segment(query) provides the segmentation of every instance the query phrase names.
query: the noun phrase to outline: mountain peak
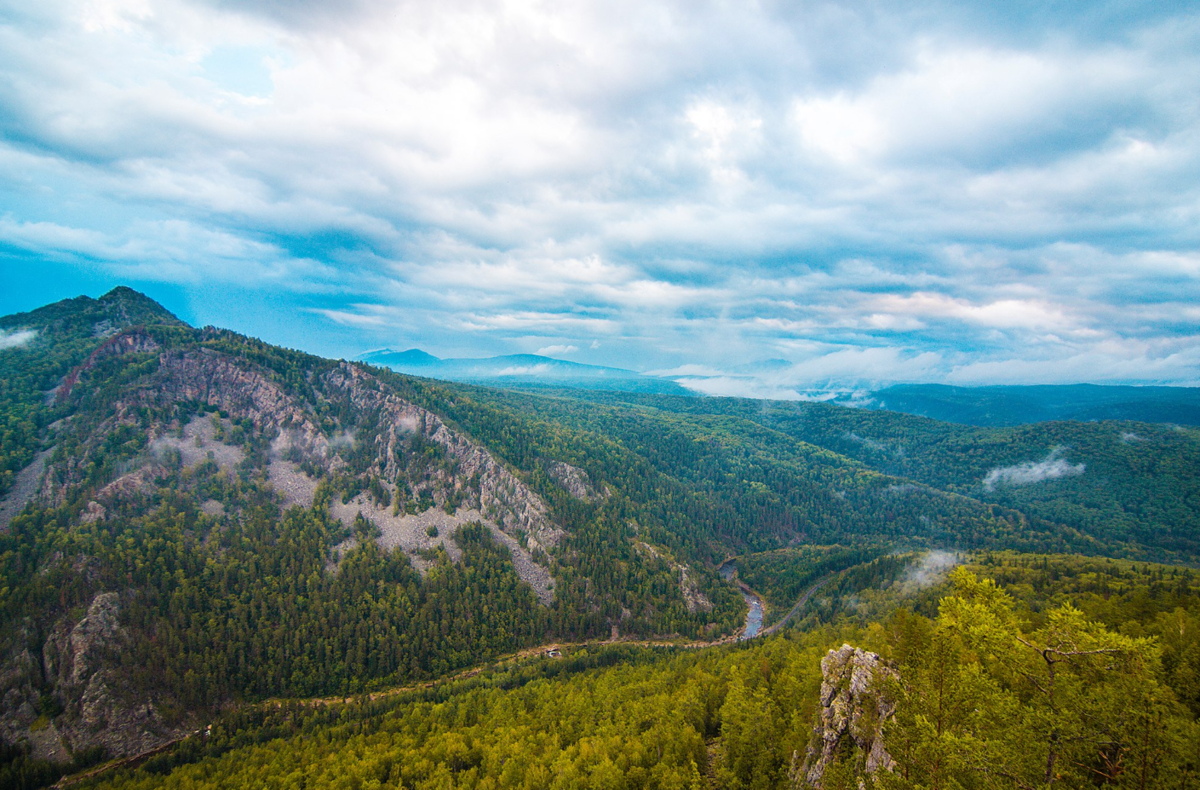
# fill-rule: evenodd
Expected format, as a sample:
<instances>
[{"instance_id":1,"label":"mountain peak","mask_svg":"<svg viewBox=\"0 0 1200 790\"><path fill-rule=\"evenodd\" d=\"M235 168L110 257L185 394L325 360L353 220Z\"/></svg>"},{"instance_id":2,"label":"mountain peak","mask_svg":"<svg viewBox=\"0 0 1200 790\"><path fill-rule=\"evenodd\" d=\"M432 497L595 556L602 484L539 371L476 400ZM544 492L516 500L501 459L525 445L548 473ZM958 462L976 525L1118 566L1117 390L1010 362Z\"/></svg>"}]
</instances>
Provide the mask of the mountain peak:
<instances>
[{"instance_id":1,"label":"mountain peak","mask_svg":"<svg viewBox=\"0 0 1200 790\"><path fill-rule=\"evenodd\" d=\"M364 353L358 357L360 361L375 365L384 366L423 367L441 363L441 359L418 348L411 348L401 352L387 348Z\"/></svg>"},{"instance_id":2,"label":"mountain peak","mask_svg":"<svg viewBox=\"0 0 1200 790\"><path fill-rule=\"evenodd\" d=\"M61 300L29 312L0 317L0 327L56 328L74 327L97 332L111 332L138 325L162 325L185 326L187 325L155 300L127 286L118 286L96 299L85 295Z\"/></svg>"},{"instance_id":3,"label":"mountain peak","mask_svg":"<svg viewBox=\"0 0 1200 790\"><path fill-rule=\"evenodd\" d=\"M183 325L184 323L158 302L146 295L127 286L117 286L100 297L96 302L115 313L124 325L153 324L168 324Z\"/></svg>"}]
</instances>

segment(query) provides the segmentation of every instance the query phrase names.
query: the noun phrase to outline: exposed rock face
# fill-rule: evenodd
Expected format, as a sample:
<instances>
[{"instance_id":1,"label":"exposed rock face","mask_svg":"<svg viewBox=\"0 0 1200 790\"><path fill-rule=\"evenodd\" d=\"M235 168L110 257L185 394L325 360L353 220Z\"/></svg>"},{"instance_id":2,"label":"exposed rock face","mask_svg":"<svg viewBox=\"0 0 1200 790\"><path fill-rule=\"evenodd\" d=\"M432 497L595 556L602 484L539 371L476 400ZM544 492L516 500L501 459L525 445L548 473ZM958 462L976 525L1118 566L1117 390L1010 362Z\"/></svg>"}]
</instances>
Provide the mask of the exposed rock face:
<instances>
[{"instance_id":1,"label":"exposed rock face","mask_svg":"<svg viewBox=\"0 0 1200 790\"><path fill-rule=\"evenodd\" d=\"M822 788L825 769L838 757L852 751L862 756L861 771L870 774L882 769L892 771L895 763L884 748L882 728L894 713L895 705L884 693L883 685L886 679L896 677L895 671L884 664L878 655L844 644L840 649L830 651L822 661L821 709L802 766L796 767L798 755L794 755L791 776L793 786Z\"/></svg>"},{"instance_id":2,"label":"exposed rock face","mask_svg":"<svg viewBox=\"0 0 1200 790\"><path fill-rule=\"evenodd\" d=\"M680 573L680 587L689 612L694 613L699 611L712 612L713 604L700 589L696 581L689 571L688 566L677 566Z\"/></svg>"},{"instance_id":3,"label":"exposed rock face","mask_svg":"<svg viewBox=\"0 0 1200 790\"><path fill-rule=\"evenodd\" d=\"M256 371L245 367L232 358L207 349L163 356L154 379L152 391L144 394L147 399L162 403L185 401L197 401L251 419L259 429L279 429L288 433L290 444L299 448L306 454L327 461L335 470L342 462L331 451L329 440L312 421L302 407L291 399L283 390Z\"/></svg>"},{"instance_id":4,"label":"exposed rock face","mask_svg":"<svg viewBox=\"0 0 1200 790\"><path fill-rule=\"evenodd\" d=\"M136 754L156 747L178 736L179 732L164 723L153 703L141 700L133 704L125 700L117 673L108 666L110 655L128 636L119 623L120 602L118 594L110 592L94 596L85 616L75 624L61 623L52 632L43 649L44 674L55 695L65 706L65 711L53 723L62 742L73 751L96 745L103 746L112 757Z\"/></svg>"},{"instance_id":5,"label":"exposed rock face","mask_svg":"<svg viewBox=\"0 0 1200 790\"><path fill-rule=\"evenodd\" d=\"M110 756L117 757L141 753L178 737L182 730L165 725L153 703L142 698L131 703L109 658L127 637L119 623L120 601L117 593L96 594L83 618L77 622L61 621L53 630L42 648L41 666L28 646L32 633L32 623L23 623L8 645L0 666L0 737L7 743L28 745L34 758L67 763L74 752L94 746L103 746ZM49 720L40 689L46 690L62 706L58 715Z\"/></svg>"},{"instance_id":6,"label":"exposed rock face","mask_svg":"<svg viewBox=\"0 0 1200 790\"><path fill-rule=\"evenodd\" d=\"M119 595L109 592L96 595L90 605L86 616L68 630L63 624L52 634L45 647L44 659L47 678L57 685L79 685L94 674L100 662L102 651L124 637L124 632L118 624L119 608Z\"/></svg>"},{"instance_id":7,"label":"exposed rock face","mask_svg":"<svg viewBox=\"0 0 1200 790\"><path fill-rule=\"evenodd\" d=\"M46 450L35 456L33 462L19 472L13 486L4 498L0 499L0 532L7 530L9 523L21 510L36 495L45 470L47 459L51 456L52 450Z\"/></svg>"},{"instance_id":8,"label":"exposed rock face","mask_svg":"<svg viewBox=\"0 0 1200 790\"><path fill-rule=\"evenodd\" d=\"M546 470L549 476L570 494L580 500L589 502L598 497L598 493L592 483L586 471L564 462L555 461L547 465Z\"/></svg>"},{"instance_id":9,"label":"exposed rock face","mask_svg":"<svg viewBox=\"0 0 1200 790\"><path fill-rule=\"evenodd\" d=\"M357 408L379 414L380 430L375 440L378 449L375 473L383 479L394 480L400 472L396 449L413 433L418 431L444 448L457 465L457 478L476 481L479 507L485 518L497 523L507 534L525 533L531 550L555 545L563 534L550 519L544 502L486 450L447 426L434 414L383 390L374 376L355 365L343 363L339 368L329 373L327 379L330 385L345 392Z\"/></svg>"}]
</instances>

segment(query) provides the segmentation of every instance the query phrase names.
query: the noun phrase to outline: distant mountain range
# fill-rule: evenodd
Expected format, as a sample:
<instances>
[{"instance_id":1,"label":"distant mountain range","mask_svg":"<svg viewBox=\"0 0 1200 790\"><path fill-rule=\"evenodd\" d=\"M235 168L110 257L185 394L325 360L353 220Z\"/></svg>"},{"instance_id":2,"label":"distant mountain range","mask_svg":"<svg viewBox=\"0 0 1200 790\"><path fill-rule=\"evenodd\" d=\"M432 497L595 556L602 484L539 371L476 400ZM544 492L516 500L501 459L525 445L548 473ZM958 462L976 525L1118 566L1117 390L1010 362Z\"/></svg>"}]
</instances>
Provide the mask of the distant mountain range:
<instances>
[{"instance_id":1,"label":"distant mountain range","mask_svg":"<svg viewBox=\"0 0 1200 790\"><path fill-rule=\"evenodd\" d=\"M696 394L671 379L644 375L631 370L577 363L534 354L505 355L486 358L461 358L441 359L422 350L413 348L405 351L386 349L369 352L358 357L359 361L407 374L452 381L524 388L566 388L681 395Z\"/></svg>"},{"instance_id":2,"label":"distant mountain range","mask_svg":"<svg viewBox=\"0 0 1200 790\"><path fill-rule=\"evenodd\" d=\"M1184 425L1200 425L1200 387L1126 386L1084 384L1062 385L959 387L932 384L891 386L871 393L869 402L862 404L867 408L897 411L945 421L981 426L1005 426L1059 420L1095 421L1102 420L1127 420L1154 423L1172 423Z\"/></svg>"},{"instance_id":3,"label":"distant mountain range","mask_svg":"<svg viewBox=\"0 0 1200 790\"><path fill-rule=\"evenodd\" d=\"M811 390L798 392L802 400L817 400L859 408L894 411L950 422L985 427L1027 424L1055 420L1125 420L1200 426L1200 387L1182 387L1097 385L1091 384L960 387L936 384L899 384L876 390ZM533 354L504 355L486 358L440 358L416 348L400 352L388 349L369 352L358 357L359 361L422 377L521 389L551 388L700 396L673 378L642 374L631 370L577 363ZM750 382L756 374L772 372L792 364L784 360L768 360L739 367L734 373Z\"/></svg>"}]
</instances>

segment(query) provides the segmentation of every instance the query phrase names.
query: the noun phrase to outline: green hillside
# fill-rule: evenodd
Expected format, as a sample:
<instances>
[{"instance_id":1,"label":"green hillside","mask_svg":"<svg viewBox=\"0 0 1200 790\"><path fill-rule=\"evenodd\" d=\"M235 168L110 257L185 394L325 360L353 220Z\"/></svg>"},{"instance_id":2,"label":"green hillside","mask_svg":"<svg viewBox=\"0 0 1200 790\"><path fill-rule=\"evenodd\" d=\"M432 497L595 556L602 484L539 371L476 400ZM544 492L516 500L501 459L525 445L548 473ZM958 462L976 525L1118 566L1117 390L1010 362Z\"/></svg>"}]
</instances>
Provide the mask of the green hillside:
<instances>
[{"instance_id":1,"label":"green hillside","mask_svg":"<svg viewBox=\"0 0 1200 790\"><path fill-rule=\"evenodd\" d=\"M982 555L946 583L911 597L897 582L872 621L848 616L759 644L695 653L608 647L579 650L562 658L504 665L480 676L398 695L385 701L326 709L295 708L230 718L138 770L121 770L87 786L109 788L272 786L534 788L620 787L627 788L788 788L810 742L825 652L847 642L879 652L898 672L895 716L885 730L896 769L868 787L1196 787L1200 759L1195 678L1179 668L1196 663L1200 644L1200 578L1190 571L1057 556ZM825 788L855 787L866 755L849 750L826 771ZM1034 646L1104 651L1065 658L1054 665L1055 694L1047 692L1048 666Z\"/></svg>"},{"instance_id":2,"label":"green hillside","mask_svg":"<svg viewBox=\"0 0 1200 790\"><path fill-rule=\"evenodd\" d=\"M1126 422L1054 422L1008 428L975 428L897 413L859 410L826 404L610 394L594 395L572 393L570 397L544 398L514 394L498 395L514 405L637 443L664 430L726 448L747 460L758 456L786 461L786 455L823 450L844 465L850 458L869 471L893 477L884 487L901 500L923 509L929 498L956 495L1024 514L1033 525L1032 533L1005 536L1016 541L1054 540L1075 550L1100 551L1116 555L1192 561L1200 551L1200 481L1192 471L1200 466L1200 431L1185 427ZM958 535L935 535L953 546L988 545L960 528ZM904 532L918 536L929 531L910 527ZM1022 468L1031 481L1020 481Z\"/></svg>"},{"instance_id":3,"label":"green hillside","mask_svg":"<svg viewBox=\"0 0 1200 790\"><path fill-rule=\"evenodd\" d=\"M890 656L902 648L881 634L911 565L928 550L1074 554L1193 565L1200 556L1200 433L1141 423L1049 423L1013 428L978 428L828 405L580 391L516 392L415 378L368 366L322 359L214 328L192 329L137 293L120 288L98 300L80 298L0 321L0 328L31 333L26 343L0 351L3 481L0 500L0 738L11 766L65 765L150 751L229 711L270 699L352 694L436 679L526 647L624 638L700 646L733 640L747 617L742 591L718 572L728 560L776 621L816 580L830 580L795 619L792 641L761 648L795 684L779 698L755 681L738 693L766 694L784 717L770 757L725 755L723 786L741 786L760 769L778 782L808 725L803 712L833 627ZM699 686L718 688L703 721L673 721L661 740L680 743L674 767L645 786L685 785L711 769L715 714L732 687L731 673L756 648L633 662L641 669L613 667L609 684L662 688L661 704L686 704L672 689L695 671ZM1027 572L1042 601L1053 591L1125 637L1156 636L1160 647L1121 642L1147 667L1163 643L1165 602L1113 614L1061 580L1081 567L1114 590L1104 559L1058 561L1044 573L1007 558L988 574L1010 581L1034 633L1045 625L1017 576ZM1189 613L1192 577L1120 564L1152 602L1173 593ZM1188 705L1193 658L1171 659L1163 647L1164 682ZM594 753L612 756L654 741L640 729ZM574 686L528 702L521 716L543 718L554 694L585 693ZM933 618L936 598L909 590L912 607ZM601 725L595 717L568 730L580 739ZM964 641L954 661L985 661ZM631 710L612 735L646 721ZM495 688L479 712L508 704ZM648 757L616 764L626 777ZM547 760L569 742L534 749Z\"/></svg>"}]
</instances>

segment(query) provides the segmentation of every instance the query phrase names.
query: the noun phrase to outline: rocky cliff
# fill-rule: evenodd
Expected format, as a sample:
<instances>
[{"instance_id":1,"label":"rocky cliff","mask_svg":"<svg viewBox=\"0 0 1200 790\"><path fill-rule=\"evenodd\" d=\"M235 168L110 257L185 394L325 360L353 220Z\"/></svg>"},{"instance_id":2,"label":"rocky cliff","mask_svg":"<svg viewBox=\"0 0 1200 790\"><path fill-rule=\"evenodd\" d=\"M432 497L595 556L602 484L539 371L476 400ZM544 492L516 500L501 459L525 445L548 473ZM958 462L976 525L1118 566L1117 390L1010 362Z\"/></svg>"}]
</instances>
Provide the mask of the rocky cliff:
<instances>
[{"instance_id":1,"label":"rocky cliff","mask_svg":"<svg viewBox=\"0 0 1200 790\"><path fill-rule=\"evenodd\" d=\"M282 506L312 507L320 481L331 481L330 514L349 526L359 513L376 522L380 547L405 552L419 572L428 564L421 553L441 543L456 560L462 553L452 542L456 525L481 521L512 556L515 569L544 606L555 600L551 553L562 535L545 502L487 449L432 412L405 399L363 367L348 363L311 365L302 381L286 380L248 358L196 343L229 340L216 329L199 332L180 346L146 328L134 327L112 334L59 384L54 395L72 413L57 424L58 447L40 454L19 479L20 487L0 511L4 527L26 502L77 508L73 524L101 529L154 495L170 468L194 470L199 464L214 463L223 476L254 478L277 490ZM89 600L86 612L60 613L0 638L0 741L28 746L33 757L65 763L82 750L101 747L112 757L142 753L178 736L177 699L161 707L174 712L168 723L153 698L132 689L117 657L130 638L121 624L121 595L103 590ZM119 357L129 357L120 388L107 385ZM203 512L236 520L219 501L200 502ZM394 506L368 497L371 484L393 495ZM78 571L90 580L87 558L80 557ZM398 503L401 490L410 498L408 511Z\"/></svg>"},{"instance_id":2,"label":"rocky cliff","mask_svg":"<svg viewBox=\"0 0 1200 790\"><path fill-rule=\"evenodd\" d=\"M33 758L65 763L82 750L101 746L108 755L119 756L142 753L180 736L182 729L165 723L154 702L127 688L117 665L116 655L128 637L119 623L120 597L116 592L97 593L83 617L75 622L62 617L41 646L40 667L38 657L26 646L32 632L27 626L11 644L0 671L0 680L5 690L0 702L0 736L8 743L28 745Z\"/></svg>"},{"instance_id":3,"label":"rocky cliff","mask_svg":"<svg viewBox=\"0 0 1200 790\"><path fill-rule=\"evenodd\" d=\"M830 650L821 663L823 677L818 718L803 760L799 765L799 754L794 754L790 775L794 787L822 788L826 770L834 761L853 760L857 772L867 774L893 769L894 761L886 751L883 732L896 707L886 692L886 682L897 677L895 670L887 666L877 654L844 644L840 649Z\"/></svg>"}]
</instances>

